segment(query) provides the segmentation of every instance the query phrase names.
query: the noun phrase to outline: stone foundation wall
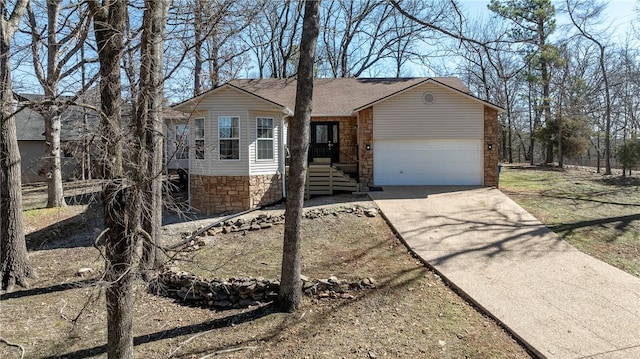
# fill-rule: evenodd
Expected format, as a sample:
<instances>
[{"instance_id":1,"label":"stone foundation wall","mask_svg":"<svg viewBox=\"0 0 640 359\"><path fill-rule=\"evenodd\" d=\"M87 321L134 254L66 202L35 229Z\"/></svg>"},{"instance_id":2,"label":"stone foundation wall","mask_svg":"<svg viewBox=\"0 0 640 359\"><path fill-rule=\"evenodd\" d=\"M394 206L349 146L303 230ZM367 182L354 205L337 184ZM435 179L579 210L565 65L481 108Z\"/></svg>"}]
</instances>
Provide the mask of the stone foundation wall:
<instances>
[{"instance_id":1,"label":"stone foundation wall","mask_svg":"<svg viewBox=\"0 0 640 359\"><path fill-rule=\"evenodd\" d=\"M273 175L257 175L249 177L250 205L253 208L273 203L282 199L282 174L275 174Z\"/></svg>"},{"instance_id":2,"label":"stone foundation wall","mask_svg":"<svg viewBox=\"0 0 640 359\"><path fill-rule=\"evenodd\" d=\"M282 199L282 174L275 174L273 175L241 176L213 176L191 175L190 179L191 205L195 208L208 215L228 213L235 213L260 206L272 203Z\"/></svg>"},{"instance_id":3,"label":"stone foundation wall","mask_svg":"<svg viewBox=\"0 0 640 359\"><path fill-rule=\"evenodd\" d=\"M373 108L369 107L359 112L358 121L358 135L359 167L360 182L367 186L373 186L373 145ZM367 150L366 145L370 146L370 150Z\"/></svg>"},{"instance_id":4,"label":"stone foundation wall","mask_svg":"<svg viewBox=\"0 0 640 359\"><path fill-rule=\"evenodd\" d=\"M493 186L498 187L498 173L499 151L498 128L498 123L497 119L498 115L498 111L486 106L484 108L484 177L484 186ZM488 144L492 144L492 150L488 149Z\"/></svg>"},{"instance_id":5,"label":"stone foundation wall","mask_svg":"<svg viewBox=\"0 0 640 359\"><path fill-rule=\"evenodd\" d=\"M202 212L209 215L213 214L232 213L243 211L251 208L250 183L249 176L213 176L191 175L190 180L191 205Z\"/></svg>"}]
</instances>

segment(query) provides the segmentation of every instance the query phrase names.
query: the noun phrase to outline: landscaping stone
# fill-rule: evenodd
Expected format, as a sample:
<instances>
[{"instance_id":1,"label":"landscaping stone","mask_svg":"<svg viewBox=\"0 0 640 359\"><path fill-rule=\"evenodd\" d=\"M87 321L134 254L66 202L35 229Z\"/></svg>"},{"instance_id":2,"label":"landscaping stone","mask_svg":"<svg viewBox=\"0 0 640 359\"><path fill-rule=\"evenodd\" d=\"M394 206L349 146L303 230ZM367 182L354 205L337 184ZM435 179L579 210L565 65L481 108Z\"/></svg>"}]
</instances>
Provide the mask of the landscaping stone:
<instances>
[{"instance_id":1,"label":"landscaping stone","mask_svg":"<svg viewBox=\"0 0 640 359\"><path fill-rule=\"evenodd\" d=\"M156 281L151 284L149 290L153 293L160 293L187 302L223 309L242 308L272 301L277 298L280 282L276 280L269 280L261 278L235 278L207 280L192 273L180 270L174 267L160 274ZM358 290L375 288L370 278L352 282L332 276L328 279L312 280L305 276L301 276L302 288L305 295L323 298L356 299L355 295L349 292Z\"/></svg>"},{"instance_id":2,"label":"landscaping stone","mask_svg":"<svg viewBox=\"0 0 640 359\"><path fill-rule=\"evenodd\" d=\"M223 222L217 223L211 228L204 232L204 235L210 237L220 234L227 234L240 232L245 234L249 231L257 231L284 224L284 214L276 215L262 213L253 218L240 218L230 219ZM376 217L379 213L377 208L367 208L360 206L349 207L343 206L344 207L315 208L308 210L302 214L305 219L316 219L328 216L336 217L340 215L347 214L354 215L358 217ZM206 245L200 236L195 238L200 242L193 244L189 244L191 251L194 245L201 246ZM192 236L203 228L201 227L190 233L183 233L184 238Z\"/></svg>"},{"instance_id":3,"label":"landscaping stone","mask_svg":"<svg viewBox=\"0 0 640 359\"><path fill-rule=\"evenodd\" d=\"M90 275L94 272L93 268L88 267L85 267L78 269L76 275L84 278Z\"/></svg>"},{"instance_id":4,"label":"landscaping stone","mask_svg":"<svg viewBox=\"0 0 640 359\"><path fill-rule=\"evenodd\" d=\"M368 217L376 217L378 215L378 211L375 209L369 209L365 211L365 215Z\"/></svg>"}]
</instances>

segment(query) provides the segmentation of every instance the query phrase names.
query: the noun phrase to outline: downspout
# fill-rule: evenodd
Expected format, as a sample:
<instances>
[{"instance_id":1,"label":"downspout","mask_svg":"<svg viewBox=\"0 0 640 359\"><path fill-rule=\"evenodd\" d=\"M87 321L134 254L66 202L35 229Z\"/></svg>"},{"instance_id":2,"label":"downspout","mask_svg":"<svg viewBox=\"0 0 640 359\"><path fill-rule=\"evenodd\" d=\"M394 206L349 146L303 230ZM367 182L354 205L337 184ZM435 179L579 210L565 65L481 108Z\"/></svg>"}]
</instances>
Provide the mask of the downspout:
<instances>
[{"instance_id":1,"label":"downspout","mask_svg":"<svg viewBox=\"0 0 640 359\"><path fill-rule=\"evenodd\" d=\"M353 110L350 115L356 117L356 174L357 190L361 192L360 173L360 118L360 112Z\"/></svg>"},{"instance_id":2,"label":"downspout","mask_svg":"<svg viewBox=\"0 0 640 359\"><path fill-rule=\"evenodd\" d=\"M293 116L293 112L290 109L285 107L283 110L284 114L281 119L281 127L282 135L280 140L281 142L280 160L282 177L282 197L286 199L286 156L287 154L285 150L286 146L286 141L289 134L288 130L285 137L285 124L287 117Z\"/></svg>"},{"instance_id":3,"label":"downspout","mask_svg":"<svg viewBox=\"0 0 640 359\"><path fill-rule=\"evenodd\" d=\"M282 198L286 198L286 155L285 134L287 137L289 132L285 133L285 128L286 114L281 119L281 129L282 134L280 140L281 141L280 148L280 157L281 157L280 161L282 177Z\"/></svg>"}]
</instances>

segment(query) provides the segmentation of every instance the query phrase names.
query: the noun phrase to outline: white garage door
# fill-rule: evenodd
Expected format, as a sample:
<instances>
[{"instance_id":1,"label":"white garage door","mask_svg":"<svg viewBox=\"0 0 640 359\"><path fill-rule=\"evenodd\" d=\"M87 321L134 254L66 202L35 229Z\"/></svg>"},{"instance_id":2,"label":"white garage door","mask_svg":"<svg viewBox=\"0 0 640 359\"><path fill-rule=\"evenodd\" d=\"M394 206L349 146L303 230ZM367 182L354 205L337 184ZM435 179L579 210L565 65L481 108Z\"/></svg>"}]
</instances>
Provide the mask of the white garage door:
<instances>
[{"instance_id":1,"label":"white garage door","mask_svg":"<svg viewBox=\"0 0 640 359\"><path fill-rule=\"evenodd\" d=\"M482 140L377 140L374 145L374 184L378 186L389 185L483 185L483 163Z\"/></svg>"}]
</instances>

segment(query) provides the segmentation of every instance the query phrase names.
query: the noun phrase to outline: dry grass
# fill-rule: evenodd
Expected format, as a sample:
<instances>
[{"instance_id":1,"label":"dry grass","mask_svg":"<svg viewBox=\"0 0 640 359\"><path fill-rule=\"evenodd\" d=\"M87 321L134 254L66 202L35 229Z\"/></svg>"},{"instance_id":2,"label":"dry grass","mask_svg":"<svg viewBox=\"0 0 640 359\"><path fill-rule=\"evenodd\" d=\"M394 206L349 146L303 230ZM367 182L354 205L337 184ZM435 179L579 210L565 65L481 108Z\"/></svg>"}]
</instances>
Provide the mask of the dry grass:
<instances>
[{"instance_id":1,"label":"dry grass","mask_svg":"<svg viewBox=\"0 0 640 359\"><path fill-rule=\"evenodd\" d=\"M134 327L136 356L140 358L200 358L216 353L228 358L363 358L372 357L437 358L522 358L530 357L508 334L461 299L436 276L409 255L381 218L358 217L349 213L304 221L302 250L303 274L313 278L324 278L333 275L346 279L375 278L378 283L377 289L355 292L356 300L305 298L302 308L296 314L276 313L270 305L239 310L217 311L206 308L184 306L170 299L147 293L142 282L137 283ZM0 306L0 336L25 347L28 358L55 357L84 358L105 356L106 323L103 297L99 285L90 285L75 275L78 268L88 266L99 272L103 265L97 250L90 246L57 247L49 241L48 249L33 250L29 256L41 275L31 289L2 295ZM208 237L206 246L174 264L208 277L251 276L278 278L281 258L282 226L260 231ZM0 344L0 358L18 357L18 349Z\"/></svg>"},{"instance_id":2,"label":"dry grass","mask_svg":"<svg viewBox=\"0 0 640 359\"><path fill-rule=\"evenodd\" d=\"M603 176L588 168L571 168L563 170L524 166L510 166L503 169L500 186L502 190L556 233L580 250L636 276L640 276L640 178L637 174L631 177L611 176Z\"/></svg>"}]
</instances>

